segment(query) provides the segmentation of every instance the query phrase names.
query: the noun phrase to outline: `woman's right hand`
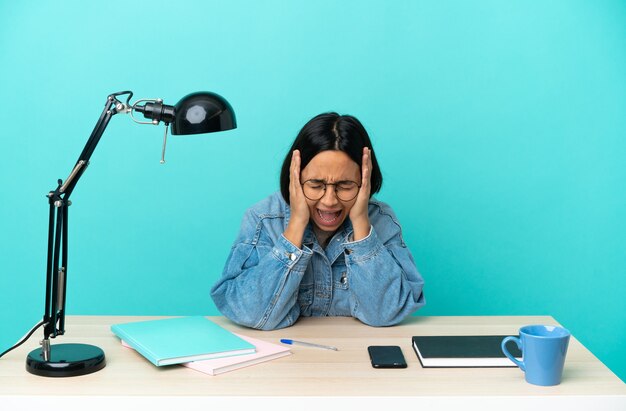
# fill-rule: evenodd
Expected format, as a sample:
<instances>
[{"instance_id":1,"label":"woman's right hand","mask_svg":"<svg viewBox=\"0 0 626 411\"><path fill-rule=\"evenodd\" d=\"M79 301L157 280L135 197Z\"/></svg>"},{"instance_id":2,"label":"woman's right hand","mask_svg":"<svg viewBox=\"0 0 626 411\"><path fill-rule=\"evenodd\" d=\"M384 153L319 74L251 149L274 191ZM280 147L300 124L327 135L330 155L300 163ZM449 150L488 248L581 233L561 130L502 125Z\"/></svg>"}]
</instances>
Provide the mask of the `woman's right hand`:
<instances>
[{"instance_id":1,"label":"woman's right hand","mask_svg":"<svg viewBox=\"0 0 626 411\"><path fill-rule=\"evenodd\" d=\"M287 239L299 248L301 248L303 235L310 218L310 214L308 205L306 201L300 181L300 171L301 159L299 150L293 150L290 168L290 183L289 187L291 216L286 230L284 234Z\"/></svg>"}]
</instances>

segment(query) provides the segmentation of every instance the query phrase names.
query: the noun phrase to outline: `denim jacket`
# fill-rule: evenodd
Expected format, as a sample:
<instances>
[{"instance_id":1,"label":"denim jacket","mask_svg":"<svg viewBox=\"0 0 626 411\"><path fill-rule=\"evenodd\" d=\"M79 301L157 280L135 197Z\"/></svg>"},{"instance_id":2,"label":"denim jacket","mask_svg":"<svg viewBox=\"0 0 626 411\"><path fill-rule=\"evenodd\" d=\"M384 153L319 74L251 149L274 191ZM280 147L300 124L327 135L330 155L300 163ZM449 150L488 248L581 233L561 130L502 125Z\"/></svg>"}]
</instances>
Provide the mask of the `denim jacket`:
<instances>
[{"instance_id":1,"label":"denim jacket","mask_svg":"<svg viewBox=\"0 0 626 411\"><path fill-rule=\"evenodd\" d=\"M318 244L310 223L304 233L302 249L297 248L283 236L290 217L290 208L278 191L246 211L240 231L227 260L221 277L211 290L212 297L219 310L232 321L253 328L268 330L291 326L300 316L352 316L369 325L384 326L396 324L425 304L422 290L424 282L417 270L412 255L403 240L400 226L392 210L384 203L371 199L369 203L370 235L358 241L349 241L353 230L348 217L324 249Z\"/></svg>"}]
</instances>

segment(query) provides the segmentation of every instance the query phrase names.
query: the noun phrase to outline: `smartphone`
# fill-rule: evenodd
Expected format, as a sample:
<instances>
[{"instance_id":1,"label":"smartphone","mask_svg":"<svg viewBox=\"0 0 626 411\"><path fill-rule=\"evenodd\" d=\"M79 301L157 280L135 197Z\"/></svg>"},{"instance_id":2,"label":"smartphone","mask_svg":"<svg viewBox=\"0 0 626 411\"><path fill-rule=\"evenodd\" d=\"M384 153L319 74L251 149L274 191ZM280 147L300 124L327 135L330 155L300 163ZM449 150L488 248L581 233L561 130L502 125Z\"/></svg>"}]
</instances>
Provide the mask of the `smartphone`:
<instances>
[{"instance_id":1,"label":"smartphone","mask_svg":"<svg viewBox=\"0 0 626 411\"><path fill-rule=\"evenodd\" d=\"M406 368L407 366L404 356L399 346L369 346L368 350L372 365L375 368Z\"/></svg>"}]
</instances>

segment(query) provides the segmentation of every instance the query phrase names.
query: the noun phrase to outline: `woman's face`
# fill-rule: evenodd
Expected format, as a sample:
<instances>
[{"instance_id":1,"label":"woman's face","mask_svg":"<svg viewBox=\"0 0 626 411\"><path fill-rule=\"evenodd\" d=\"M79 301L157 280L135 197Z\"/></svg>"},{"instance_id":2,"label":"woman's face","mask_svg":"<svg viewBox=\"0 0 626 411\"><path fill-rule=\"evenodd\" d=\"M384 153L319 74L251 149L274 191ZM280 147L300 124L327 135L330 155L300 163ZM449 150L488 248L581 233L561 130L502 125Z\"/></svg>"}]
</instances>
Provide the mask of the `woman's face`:
<instances>
[{"instance_id":1,"label":"woman's face","mask_svg":"<svg viewBox=\"0 0 626 411\"><path fill-rule=\"evenodd\" d=\"M356 163L343 151L333 150L319 152L301 172L301 183L311 180L318 180L327 183L334 183L342 181L351 181L361 185L361 175L360 166ZM335 194L335 186L328 185L322 198L316 201L306 199L309 209L311 218L316 227L327 232L335 232L347 218L352 207L356 201L356 197L348 202L340 201Z\"/></svg>"}]
</instances>

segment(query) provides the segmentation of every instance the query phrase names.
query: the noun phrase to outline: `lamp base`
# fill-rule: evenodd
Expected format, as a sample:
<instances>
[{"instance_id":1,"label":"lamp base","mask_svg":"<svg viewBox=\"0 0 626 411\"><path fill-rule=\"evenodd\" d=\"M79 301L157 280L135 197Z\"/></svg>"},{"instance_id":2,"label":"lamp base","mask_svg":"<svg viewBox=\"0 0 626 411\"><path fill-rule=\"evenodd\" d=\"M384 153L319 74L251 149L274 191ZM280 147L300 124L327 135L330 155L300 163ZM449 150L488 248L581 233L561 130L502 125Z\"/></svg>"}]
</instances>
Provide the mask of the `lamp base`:
<instances>
[{"instance_id":1,"label":"lamp base","mask_svg":"<svg viewBox=\"0 0 626 411\"><path fill-rule=\"evenodd\" d=\"M51 345L50 350L50 360L46 362L43 358L42 349L40 348L34 350L29 353L26 360L26 370L30 373L41 376L50 377L65 377L78 376L92 373L101 370L106 364L104 351L98 347L92 345L82 344L73 344L59 344Z\"/></svg>"}]
</instances>

